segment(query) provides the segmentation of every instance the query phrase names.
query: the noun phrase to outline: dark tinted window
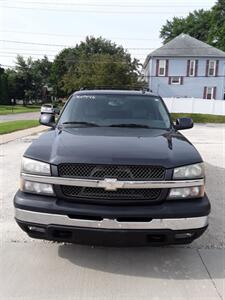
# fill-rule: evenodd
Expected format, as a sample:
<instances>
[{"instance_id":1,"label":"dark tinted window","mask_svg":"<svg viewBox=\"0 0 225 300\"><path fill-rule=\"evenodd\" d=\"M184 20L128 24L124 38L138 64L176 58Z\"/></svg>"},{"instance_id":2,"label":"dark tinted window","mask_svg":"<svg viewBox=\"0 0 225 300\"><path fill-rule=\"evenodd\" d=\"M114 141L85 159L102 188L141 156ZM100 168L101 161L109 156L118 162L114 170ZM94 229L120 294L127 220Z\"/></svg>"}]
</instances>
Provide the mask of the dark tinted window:
<instances>
[{"instance_id":1,"label":"dark tinted window","mask_svg":"<svg viewBox=\"0 0 225 300\"><path fill-rule=\"evenodd\" d=\"M155 96L143 95L122 95L120 94L116 95L108 94L78 95L73 95L62 114L59 121L59 125L65 122L88 122L97 124L100 126L109 126L119 124L131 124L146 125L150 127L166 129L170 127L170 119L160 98Z\"/></svg>"}]
</instances>

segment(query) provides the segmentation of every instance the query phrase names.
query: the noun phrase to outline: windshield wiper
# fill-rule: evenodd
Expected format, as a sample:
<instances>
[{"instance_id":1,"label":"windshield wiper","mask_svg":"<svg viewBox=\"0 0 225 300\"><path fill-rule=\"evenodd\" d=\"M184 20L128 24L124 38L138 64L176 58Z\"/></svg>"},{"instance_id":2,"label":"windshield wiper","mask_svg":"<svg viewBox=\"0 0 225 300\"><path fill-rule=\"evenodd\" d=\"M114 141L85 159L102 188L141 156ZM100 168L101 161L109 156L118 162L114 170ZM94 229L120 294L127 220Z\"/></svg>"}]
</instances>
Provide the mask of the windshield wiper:
<instances>
[{"instance_id":1,"label":"windshield wiper","mask_svg":"<svg viewBox=\"0 0 225 300\"><path fill-rule=\"evenodd\" d=\"M74 121L72 122L65 122L61 124L64 125L84 125L92 127L99 127L99 125L95 123L89 122L78 121Z\"/></svg>"},{"instance_id":2,"label":"windshield wiper","mask_svg":"<svg viewBox=\"0 0 225 300\"><path fill-rule=\"evenodd\" d=\"M147 125L141 124L136 124L130 123L132 124L113 124L108 126L111 127L120 127L135 128L149 128L147 129L151 128Z\"/></svg>"}]
</instances>

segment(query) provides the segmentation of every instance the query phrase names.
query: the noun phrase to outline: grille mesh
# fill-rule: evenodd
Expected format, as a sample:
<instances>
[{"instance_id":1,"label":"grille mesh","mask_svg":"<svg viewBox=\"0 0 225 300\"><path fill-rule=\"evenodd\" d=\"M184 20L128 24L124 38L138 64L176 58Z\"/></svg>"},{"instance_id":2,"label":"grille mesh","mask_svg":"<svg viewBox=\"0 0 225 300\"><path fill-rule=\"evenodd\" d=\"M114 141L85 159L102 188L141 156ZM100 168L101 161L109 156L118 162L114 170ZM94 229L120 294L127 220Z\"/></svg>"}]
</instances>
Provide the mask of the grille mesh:
<instances>
[{"instance_id":1,"label":"grille mesh","mask_svg":"<svg viewBox=\"0 0 225 300\"><path fill-rule=\"evenodd\" d=\"M115 191L107 191L102 188L81 187L71 186L62 186L62 191L64 195L68 197L85 198L97 199L114 200L155 200L159 198L161 191L161 189L119 189Z\"/></svg>"},{"instance_id":2,"label":"grille mesh","mask_svg":"<svg viewBox=\"0 0 225 300\"><path fill-rule=\"evenodd\" d=\"M60 164L58 168L59 176L67 177L82 178L99 179L103 179L107 177L110 178L116 178L119 180L124 180L128 179L137 180L160 180L164 179L165 173L165 169L161 167L147 166L135 166L113 165L103 165L81 164Z\"/></svg>"}]
</instances>

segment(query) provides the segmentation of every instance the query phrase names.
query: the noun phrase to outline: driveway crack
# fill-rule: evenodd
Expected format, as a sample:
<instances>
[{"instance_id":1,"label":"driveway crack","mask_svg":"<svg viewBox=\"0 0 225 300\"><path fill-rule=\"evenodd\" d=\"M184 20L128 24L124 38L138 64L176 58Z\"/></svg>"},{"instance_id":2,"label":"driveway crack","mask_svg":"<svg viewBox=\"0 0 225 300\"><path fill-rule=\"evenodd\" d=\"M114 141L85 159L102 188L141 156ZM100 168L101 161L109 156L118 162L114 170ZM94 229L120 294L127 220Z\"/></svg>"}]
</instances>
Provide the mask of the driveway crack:
<instances>
[{"instance_id":1,"label":"driveway crack","mask_svg":"<svg viewBox=\"0 0 225 300\"><path fill-rule=\"evenodd\" d=\"M204 266L207 273L217 293L220 299L223 300L223 298L221 294L219 292L215 283L215 282L210 273L201 255L199 249L196 249L199 256L203 265Z\"/></svg>"}]
</instances>

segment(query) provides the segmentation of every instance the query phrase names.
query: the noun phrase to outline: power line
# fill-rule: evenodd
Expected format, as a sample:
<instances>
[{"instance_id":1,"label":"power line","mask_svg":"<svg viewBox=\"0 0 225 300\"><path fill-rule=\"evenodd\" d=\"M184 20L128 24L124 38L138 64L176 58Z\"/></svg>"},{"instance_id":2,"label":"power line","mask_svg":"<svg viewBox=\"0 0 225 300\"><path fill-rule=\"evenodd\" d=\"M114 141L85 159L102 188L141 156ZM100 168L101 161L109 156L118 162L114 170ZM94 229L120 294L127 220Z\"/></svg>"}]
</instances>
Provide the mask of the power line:
<instances>
[{"instance_id":1,"label":"power line","mask_svg":"<svg viewBox=\"0 0 225 300\"><path fill-rule=\"evenodd\" d=\"M171 5L174 7L190 7L190 3L188 4L174 4L170 3L169 5L164 4L158 5L160 4L125 4L117 3L119 4L111 3L113 4L107 3L108 4L102 3L92 3L94 4L88 3L81 3L57 2L39 2L35 1L33 2L23 1L19 1L17 0L16 3L19 3L31 5L43 5L50 6L48 5L65 6L69 6L88 7L119 7L130 8L135 7L133 8L140 7L144 8L151 7L149 8L156 7L171 7ZM192 7L198 7L200 8L205 7L209 7L209 5L207 5L203 6L202 4L196 5L197 4L193 4Z\"/></svg>"},{"instance_id":2,"label":"power line","mask_svg":"<svg viewBox=\"0 0 225 300\"><path fill-rule=\"evenodd\" d=\"M28 42L23 41L7 40L0 40L0 42L11 43L25 44L32 45L50 46L55 47L72 47L72 48L76 46L72 45L60 44L52 44L44 43ZM123 49L136 50L153 50L156 48L136 48L128 47Z\"/></svg>"},{"instance_id":3,"label":"power line","mask_svg":"<svg viewBox=\"0 0 225 300\"><path fill-rule=\"evenodd\" d=\"M38 43L34 42L16 41L12 40L0 40L0 42L13 43L25 44L36 45L52 46L61 47L72 47L72 48L76 46L72 45L58 44ZM154 50L157 48L141 47L124 47L125 50ZM204 49L213 48L213 46L207 46L209 47L204 46L202 47L192 47L188 49ZM186 49L186 47L176 47L176 49ZM166 52L166 50L175 49L173 48L167 47L165 50Z\"/></svg>"},{"instance_id":4,"label":"power line","mask_svg":"<svg viewBox=\"0 0 225 300\"><path fill-rule=\"evenodd\" d=\"M59 55L59 53L51 54L45 53L47 52L42 53L26 52L22 52L16 51L17 52L12 51L8 51L0 50L0 53L3 54L9 54L24 55L39 55L54 56L52 57ZM137 56L141 57L145 57L148 55L145 53L141 53L139 54L134 54ZM10 48L13 50L15 50L15 48ZM36 49L31 49L34 50ZM26 51L26 49L24 50Z\"/></svg>"},{"instance_id":5,"label":"power line","mask_svg":"<svg viewBox=\"0 0 225 300\"><path fill-rule=\"evenodd\" d=\"M27 42L22 41L6 40L0 40L0 42L13 43L23 44L34 45L52 46L53 47L70 47L69 45L61 44L51 44L43 43Z\"/></svg>"},{"instance_id":6,"label":"power line","mask_svg":"<svg viewBox=\"0 0 225 300\"><path fill-rule=\"evenodd\" d=\"M8 65L2 64L0 64L0 67L15 68L15 66Z\"/></svg>"},{"instance_id":7,"label":"power line","mask_svg":"<svg viewBox=\"0 0 225 300\"><path fill-rule=\"evenodd\" d=\"M17 48L2 47L4 48L0 49L1 53L3 51L13 50L24 51L34 51L39 50L37 51L42 51L47 52L45 51L51 52L55 52L56 54L58 50L54 49L45 49L41 48L43 49L31 48L33 49L29 48L21 48L15 47Z\"/></svg>"},{"instance_id":8,"label":"power line","mask_svg":"<svg viewBox=\"0 0 225 300\"><path fill-rule=\"evenodd\" d=\"M5 54L10 54L27 55L37 55L56 56L60 54L60 50L58 53L57 50L41 49L28 49L22 48L24 49L12 48L2 48L2 51L0 48L0 53ZM132 54L132 53L129 55L134 55L138 57L146 58L147 57L147 53L138 53ZM42 51L43 51L42 53L32 52L37 50L41 52ZM48 53L48 51L52 51L55 53ZM10 50L15 50L13 51L8 51ZM16 50L18 51L15 51Z\"/></svg>"},{"instance_id":9,"label":"power line","mask_svg":"<svg viewBox=\"0 0 225 300\"><path fill-rule=\"evenodd\" d=\"M53 56L53 57L57 55L56 53L55 55L53 54L39 53L25 53L11 52L6 51L8 52L6 52L0 51L0 55L1 53L4 54L11 54L26 55L32 55L30 56L35 55L42 56L40 55L46 56L44 55L49 56Z\"/></svg>"},{"instance_id":10,"label":"power line","mask_svg":"<svg viewBox=\"0 0 225 300\"><path fill-rule=\"evenodd\" d=\"M16 51L18 52L10 51L4 51L0 50L0 54L8 55L9 54L21 55L30 56L36 55L39 56L50 56L54 57L58 55L59 55L59 53L51 54L49 54L45 52L46 53L42 53L26 52L22 52ZM135 56L142 57L142 58L146 58L147 56L148 55L143 53L141 54L135 54Z\"/></svg>"},{"instance_id":11,"label":"power line","mask_svg":"<svg viewBox=\"0 0 225 300\"><path fill-rule=\"evenodd\" d=\"M135 11L137 10L131 11L113 11L109 10L105 11L89 10L77 10L69 9L71 10L63 9L45 8L39 7L35 7L35 11L36 10L53 11L60 12L79 13L83 13L88 14L86 13L103 14L123 14L121 15L128 14L133 14L138 15L136 14L151 15L159 14L162 15L174 15L175 11L164 11L166 12L158 11ZM0 7L4 8L13 9L32 10L34 9L34 7L24 7L3 5ZM178 14L182 15L189 12L189 11L183 12L185 11L179 12L176 11L176 14Z\"/></svg>"},{"instance_id":12,"label":"power line","mask_svg":"<svg viewBox=\"0 0 225 300\"><path fill-rule=\"evenodd\" d=\"M97 61L89 60L82 60L74 58L67 58L65 59L58 59L58 61L69 62L75 62L91 64L93 63L95 64L112 63L122 63L126 64L128 62L125 59L123 60L114 61L105 59L98 62ZM25 53L27 54L18 54L18 55L30 57L33 55L41 56L45 56L44 54L31 54ZM0 53L0 56L5 57L10 57L15 58L15 56L11 55L4 54ZM55 55L51 55L49 56L54 56L55 58ZM17 54L16 52L15 54ZM45 55L47 56L49 55Z\"/></svg>"},{"instance_id":13,"label":"power line","mask_svg":"<svg viewBox=\"0 0 225 300\"><path fill-rule=\"evenodd\" d=\"M37 35L52 36L61 36L63 37L68 36L80 38L85 38L86 36L87 35L79 36L81 35L67 34L63 34L49 33L31 32L18 31L4 30L0 30L0 32L10 33L27 34ZM109 39L125 40L143 40L150 41L157 40L159 39L144 38L140 38L120 37L112 37Z\"/></svg>"}]
</instances>

